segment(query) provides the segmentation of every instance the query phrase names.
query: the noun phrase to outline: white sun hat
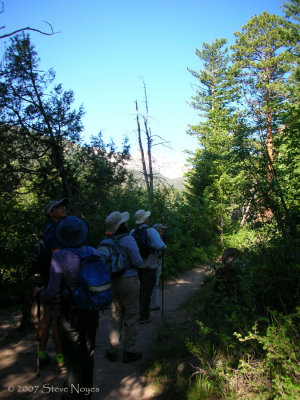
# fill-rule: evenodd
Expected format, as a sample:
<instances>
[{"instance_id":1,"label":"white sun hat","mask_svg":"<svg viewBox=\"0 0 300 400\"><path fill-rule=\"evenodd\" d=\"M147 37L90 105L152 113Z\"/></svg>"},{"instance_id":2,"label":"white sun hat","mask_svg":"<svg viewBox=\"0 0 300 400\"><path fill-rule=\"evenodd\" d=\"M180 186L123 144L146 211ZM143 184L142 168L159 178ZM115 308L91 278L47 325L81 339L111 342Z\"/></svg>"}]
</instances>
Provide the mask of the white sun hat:
<instances>
[{"instance_id":1,"label":"white sun hat","mask_svg":"<svg viewBox=\"0 0 300 400\"><path fill-rule=\"evenodd\" d=\"M130 216L130 214L126 211L122 213L118 211L114 211L107 217L105 223L106 221L107 228L109 232L114 233L116 232L121 224L129 220Z\"/></svg>"},{"instance_id":2,"label":"white sun hat","mask_svg":"<svg viewBox=\"0 0 300 400\"><path fill-rule=\"evenodd\" d=\"M140 210L138 210L135 214L136 224L141 224L145 222L149 217L151 214L151 212L150 211L146 211L142 209Z\"/></svg>"}]
</instances>

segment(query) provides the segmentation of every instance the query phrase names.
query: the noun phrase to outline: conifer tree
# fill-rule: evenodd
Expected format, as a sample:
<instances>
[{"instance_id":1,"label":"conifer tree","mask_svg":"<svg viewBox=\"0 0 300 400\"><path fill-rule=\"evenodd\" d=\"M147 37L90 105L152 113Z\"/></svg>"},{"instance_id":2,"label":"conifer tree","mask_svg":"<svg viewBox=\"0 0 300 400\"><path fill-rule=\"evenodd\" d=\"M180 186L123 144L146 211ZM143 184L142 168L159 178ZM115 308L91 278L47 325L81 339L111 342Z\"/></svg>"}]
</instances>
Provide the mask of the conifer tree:
<instances>
[{"instance_id":1,"label":"conifer tree","mask_svg":"<svg viewBox=\"0 0 300 400\"><path fill-rule=\"evenodd\" d=\"M274 173L274 136L279 130L282 121L281 118L286 103L287 83L287 75L291 69L291 65L294 61L294 57L290 50L293 45L294 39L289 30L287 22L284 18L264 12L263 14L254 17L243 27L241 32L235 33L236 39L236 43L232 46L233 54L233 59L240 70L240 82L244 92L245 104L248 110L249 122L255 135L260 137L262 145L262 151L264 151L267 159L268 171L268 180L272 181Z\"/></svg>"},{"instance_id":2,"label":"conifer tree","mask_svg":"<svg viewBox=\"0 0 300 400\"><path fill-rule=\"evenodd\" d=\"M1 118L1 136L4 143L13 144L8 147L11 170L19 177L23 184L27 181L20 176L30 178L35 176L41 179L41 184L48 182L61 182L62 188L62 194L68 197L72 197L72 187L68 171L69 167L66 158L67 149L65 148L66 140L75 143L80 143L80 133L83 128L81 120L84 108L80 107L78 111L71 108L74 101L74 95L72 91L63 91L61 84L54 85L55 74L53 70L42 72L40 68L38 55L28 35L23 34L10 39L10 45L6 51L2 62L0 74L1 80L0 92Z\"/></svg>"},{"instance_id":3,"label":"conifer tree","mask_svg":"<svg viewBox=\"0 0 300 400\"><path fill-rule=\"evenodd\" d=\"M235 84L234 74L229 65L229 57L225 39L219 39L211 44L203 43L202 50L196 50L196 54L203 64L203 68L198 72L189 70L198 81L196 87L195 94L192 98L191 106L199 112L200 121L197 125L191 126L188 133L197 136L199 148L189 158L192 168L188 174L187 193L199 199L204 215L210 215L209 221L212 226L218 226L222 237L225 221L230 215L229 211L233 205L232 195L234 184L228 179L229 169L229 160L232 143L232 132L237 122L237 117L235 111L235 102L239 99L239 94Z\"/></svg>"},{"instance_id":4,"label":"conifer tree","mask_svg":"<svg viewBox=\"0 0 300 400\"><path fill-rule=\"evenodd\" d=\"M243 104L247 112L246 121L248 128L246 138L252 140L252 148L247 155L251 163L251 175L257 175L253 194L263 202L264 214L269 218L274 215L279 225L283 228L283 220L288 220L288 212L281 185L274 167L279 154L276 148L276 139L285 134L283 130L283 118L288 107L288 99L291 88L289 77L295 61L295 55L292 50L295 44L295 37L288 22L284 18L265 12L250 19L240 32L235 33L236 42L232 47L235 66L240 71L239 76L240 85L243 91Z\"/></svg>"},{"instance_id":5,"label":"conifer tree","mask_svg":"<svg viewBox=\"0 0 300 400\"><path fill-rule=\"evenodd\" d=\"M291 0L288 2L283 2L283 8L288 24L288 29L294 36L294 46L291 50L294 54L296 61L292 69L288 80L290 88L287 105L283 118L282 134L277 139L278 152L277 167L278 173L280 178L283 183L283 188L284 194L291 216L291 221L296 221L299 217L298 196L300 189L299 173L300 169L300 78L300 0Z\"/></svg>"}]
</instances>

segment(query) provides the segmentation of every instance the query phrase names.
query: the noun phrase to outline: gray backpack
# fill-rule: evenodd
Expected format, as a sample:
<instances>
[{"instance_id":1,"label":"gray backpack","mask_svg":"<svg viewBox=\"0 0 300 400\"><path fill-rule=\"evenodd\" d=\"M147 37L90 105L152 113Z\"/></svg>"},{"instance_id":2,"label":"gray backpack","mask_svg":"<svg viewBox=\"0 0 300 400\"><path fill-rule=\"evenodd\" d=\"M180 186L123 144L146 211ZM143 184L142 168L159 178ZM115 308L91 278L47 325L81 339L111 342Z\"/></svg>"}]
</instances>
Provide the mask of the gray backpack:
<instances>
[{"instance_id":1,"label":"gray backpack","mask_svg":"<svg viewBox=\"0 0 300 400\"><path fill-rule=\"evenodd\" d=\"M126 234L121 234L114 236L106 236L100 243L97 250L105 259L105 261L108 266L110 270L111 275L111 279L115 279L122 276L128 268L129 266L127 254L125 252L119 245L119 240L123 237L128 235Z\"/></svg>"}]
</instances>

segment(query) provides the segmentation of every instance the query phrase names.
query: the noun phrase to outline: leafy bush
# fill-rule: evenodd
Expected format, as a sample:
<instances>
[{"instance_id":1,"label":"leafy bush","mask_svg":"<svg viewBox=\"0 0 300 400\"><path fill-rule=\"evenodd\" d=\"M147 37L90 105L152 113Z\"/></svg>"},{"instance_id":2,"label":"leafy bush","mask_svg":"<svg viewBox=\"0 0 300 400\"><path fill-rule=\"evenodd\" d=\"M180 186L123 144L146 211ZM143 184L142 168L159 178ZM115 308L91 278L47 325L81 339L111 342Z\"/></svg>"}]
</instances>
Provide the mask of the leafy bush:
<instances>
[{"instance_id":1,"label":"leafy bush","mask_svg":"<svg viewBox=\"0 0 300 400\"><path fill-rule=\"evenodd\" d=\"M193 391L199 393L199 399L205 392L209 399L209 389L223 394L222 398L235 399L260 399L265 400L278 399L293 399L299 397L300 356L299 333L300 309L295 307L299 304L299 264L297 264L297 241L276 238L266 242L253 245L242 253L240 259L230 267L217 263L211 265L211 274L204 281L203 290L199 293L197 301L193 300L193 307L201 310L197 315L198 335L196 339L188 343L188 349L199 360L201 367L196 368L195 373L200 378L194 381ZM213 382L213 389L207 387L207 381Z\"/></svg>"},{"instance_id":2,"label":"leafy bush","mask_svg":"<svg viewBox=\"0 0 300 400\"><path fill-rule=\"evenodd\" d=\"M257 241L257 231L253 229L243 227L238 229L235 233L228 234L224 236L223 248L237 248L241 250L246 249L248 249L254 245Z\"/></svg>"},{"instance_id":3,"label":"leafy bush","mask_svg":"<svg viewBox=\"0 0 300 400\"><path fill-rule=\"evenodd\" d=\"M268 327L265 334L259 334L255 326L247 336L243 337L239 334L235 334L238 339L242 342L249 341L255 341L261 345L263 350L263 355L259 361L257 361L258 370L264 371L268 378L268 381L263 389L269 391L270 398L278 400L289 399L295 399L300 397L300 328L300 308L297 308L295 313L287 315L275 312L271 312L272 323ZM251 368L251 363L241 360L237 369L237 373L240 377L244 377L248 373Z\"/></svg>"}]
</instances>

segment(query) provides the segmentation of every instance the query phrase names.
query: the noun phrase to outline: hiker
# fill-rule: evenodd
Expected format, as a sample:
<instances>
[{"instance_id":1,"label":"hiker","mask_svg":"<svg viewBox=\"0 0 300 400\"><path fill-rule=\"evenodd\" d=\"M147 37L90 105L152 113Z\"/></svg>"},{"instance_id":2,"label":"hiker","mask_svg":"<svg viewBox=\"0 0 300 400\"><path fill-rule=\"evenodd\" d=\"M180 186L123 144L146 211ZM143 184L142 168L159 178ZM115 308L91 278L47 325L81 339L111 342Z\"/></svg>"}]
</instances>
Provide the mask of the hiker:
<instances>
[{"instance_id":1,"label":"hiker","mask_svg":"<svg viewBox=\"0 0 300 400\"><path fill-rule=\"evenodd\" d=\"M154 288L152 293L150 306L150 310L153 311L160 310L159 301L159 282L163 264L163 258L165 249L166 251L166 246L165 246L157 252L158 261L157 263L156 276L156 280ZM164 235L167 228L167 227L161 224L162 223L157 223L152 226L153 229L157 230L162 240Z\"/></svg>"},{"instance_id":2,"label":"hiker","mask_svg":"<svg viewBox=\"0 0 300 400\"><path fill-rule=\"evenodd\" d=\"M79 398L90 399L93 389L94 353L96 332L98 325L99 311L87 311L79 309L75 302L73 295L73 291L77 287L80 268L80 258L72 249L84 252L87 248L84 244L88 235L88 224L83 220L75 216L68 216L60 221L57 225L55 233L55 237L61 249L53 254L51 264L49 283L46 289L36 288L35 293L41 302L46 302L56 298L60 298L61 308L61 314L58 320L58 324L67 370L64 383L64 389L61 399L68 399ZM76 397L75 389L79 386L82 397ZM91 248L93 253L97 254L95 249Z\"/></svg>"},{"instance_id":3,"label":"hiker","mask_svg":"<svg viewBox=\"0 0 300 400\"><path fill-rule=\"evenodd\" d=\"M225 249L222 256L221 261L225 267L231 268L234 264L238 262L240 256L239 251L238 249L234 248L229 248Z\"/></svg>"},{"instance_id":4,"label":"hiker","mask_svg":"<svg viewBox=\"0 0 300 400\"><path fill-rule=\"evenodd\" d=\"M58 330L57 319L60 313L60 306L56 298L42 304L42 318L40 326L40 335L41 333L39 349L39 366L41 369L46 367L51 360L46 351L51 327L52 329L52 335L56 353L56 357L54 365L54 370L62 374L66 372L59 333ZM42 234L42 239L44 242L46 254L44 255L40 265L37 263L35 272L40 274L42 287L47 287L49 279L51 260L53 254L61 248L55 236L55 229L59 221L66 217L66 207L68 203L68 199L64 199L60 200L53 200L46 204L44 211L49 221L49 223L44 230Z\"/></svg>"},{"instance_id":5,"label":"hiker","mask_svg":"<svg viewBox=\"0 0 300 400\"><path fill-rule=\"evenodd\" d=\"M166 247L157 231L149 226L149 218L152 212L141 209L135 213L135 220L136 228L131 231L131 235L135 238L143 260L142 266L138 268L138 273L140 281L140 316L139 323L143 324L151 322L150 307L151 297L156 280L156 272L158 264L158 258L157 254Z\"/></svg>"},{"instance_id":6,"label":"hiker","mask_svg":"<svg viewBox=\"0 0 300 400\"><path fill-rule=\"evenodd\" d=\"M216 282L216 286L222 286L222 291L230 296L234 293L238 294L239 282L240 281L239 277L241 270L242 265L241 254L239 250L235 248L228 248L224 250L221 260L221 263L216 271L216 276L217 280Z\"/></svg>"},{"instance_id":7,"label":"hiker","mask_svg":"<svg viewBox=\"0 0 300 400\"><path fill-rule=\"evenodd\" d=\"M106 239L112 238L118 240L119 246L124 255L124 263L126 267L125 271L119 276L112 279L112 286L113 296L111 310L111 319L109 339L109 346L106 350L105 355L108 360L115 361L118 359L121 342L121 335L123 335L123 355L122 359L125 363L136 361L142 358L142 353L137 350L137 322L139 314L139 280L137 270L143 263L138 247L133 237L129 235L128 221L130 216L128 212L113 211L106 219L107 231L105 234ZM105 240L100 243L98 248L99 252L105 245Z\"/></svg>"}]
</instances>

